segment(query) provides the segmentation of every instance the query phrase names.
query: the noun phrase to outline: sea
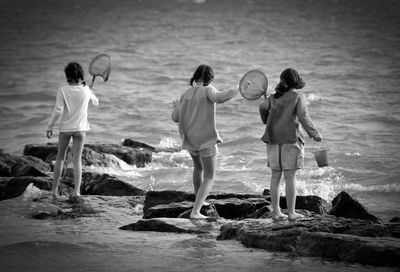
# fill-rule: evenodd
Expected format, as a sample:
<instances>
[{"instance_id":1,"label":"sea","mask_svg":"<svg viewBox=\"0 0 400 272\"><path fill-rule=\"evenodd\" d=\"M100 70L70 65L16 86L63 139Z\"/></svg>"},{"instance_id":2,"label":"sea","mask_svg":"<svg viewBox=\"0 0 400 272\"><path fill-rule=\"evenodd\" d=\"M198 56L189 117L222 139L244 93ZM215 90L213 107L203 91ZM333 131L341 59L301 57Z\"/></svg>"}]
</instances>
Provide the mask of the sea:
<instances>
[{"instance_id":1,"label":"sea","mask_svg":"<svg viewBox=\"0 0 400 272\"><path fill-rule=\"evenodd\" d=\"M302 195L317 195L330 202L341 190L348 193L384 222L400 215L400 42L400 1L394 0L127 0L108 1L104 0L0 0L0 148L3 152L21 155L25 145L57 142L57 127L51 141L45 137L47 124L54 105L57 89L66 84L63 68L71 61L79 62L84 68L86 82L92 82L87 66L96 54L105 53L111 57L111 73L107 82L98 76L93 87L101 105L89 109L90 130L87 134L87 143L119 144L125 139L132 139L162 148L178 148L181 144L177 126L171 119L172 101L186 91L190 79L199 64L209 64L215 71L214 87L223 90L236 85L248 70L259 69L268 77L268 94L272 94L282 71L289 67L296 69L307 84L303 90L307 98L309 115L323 136L324 143L316 143L307 137L305 147L305 166L297 174L297 194ZM2 271L160 271L265 271L390 271L386 268L377 268L305 258L247 248L234 241L206 240L187 235L143 233L135 234L119 231L116 225L130 220L119 213L99 221L88 218L60 222L38 221L19 215L18 201L13 204L0 203L3 218L0 222L0 266L7 269ZM266 145L260 140L265 128L259 116L258 107L264 98L250 102L239 95L233 99L217 106L217 128L223 140L219 147L214 193L261 193L269 187L271 172L267 166ZM93 171L109 173L145 190L173 190L192 191L192 163L188 152L183 151L153 153L153 161L143 168L126 165L122 168L91 167ZM319 168L312 152L322 147L328 148L328 166ZM15 252L22 252L24 257L20 262L13 257Z\"/></svg>"}]
</instances>

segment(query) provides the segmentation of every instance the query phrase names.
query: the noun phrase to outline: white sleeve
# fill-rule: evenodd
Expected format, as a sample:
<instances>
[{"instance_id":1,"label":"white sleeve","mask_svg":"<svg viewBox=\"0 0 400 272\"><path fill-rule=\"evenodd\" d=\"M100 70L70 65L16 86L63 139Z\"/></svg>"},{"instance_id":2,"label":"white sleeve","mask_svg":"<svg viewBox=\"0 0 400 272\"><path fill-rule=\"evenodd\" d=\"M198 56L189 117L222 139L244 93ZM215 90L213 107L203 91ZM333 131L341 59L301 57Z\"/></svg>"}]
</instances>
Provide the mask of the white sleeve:
<instances>
[{"instance_id":1,"label":"white sleeve","mask_svg":"<svg viewBox=\"0 0 400 272\"><path fill-rule=\"evenodd\" d=\"M221 91L217 90L214 86L208 86L207 89L207 95L210 100L215 103L223 103L231 99L237 95L238 94L238 90L235 88L231 88L227 90L223 91Z\"/></svg>"},{"instance_id":2,"label":"white sleeve","mask_svg":"<svg viewBox=\"0 0 400 272\"><path fill-rule=\"evenodd\" d=\"M52 114L48 123L48 130L52 130L56 121L58 120L62 113L64 109L65 105L64 98L62 94L62 89L60 88L57 93L56 99L56 103L53 110Z\"/></svg>"}]
</instances>

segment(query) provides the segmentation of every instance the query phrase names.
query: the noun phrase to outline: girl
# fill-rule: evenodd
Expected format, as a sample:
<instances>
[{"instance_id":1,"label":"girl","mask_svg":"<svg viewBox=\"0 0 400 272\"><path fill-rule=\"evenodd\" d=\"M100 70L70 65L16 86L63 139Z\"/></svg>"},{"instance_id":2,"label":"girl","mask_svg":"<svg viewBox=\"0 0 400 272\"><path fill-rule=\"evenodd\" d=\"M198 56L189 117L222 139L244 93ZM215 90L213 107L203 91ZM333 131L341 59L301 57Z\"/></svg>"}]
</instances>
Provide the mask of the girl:
<instances>
[{"instance_id":1,"label":"girl","mask_svg":"<svg viewBox=\"0 0 400 272\"><path fill-rule=\"evenodd\" d=\"M262 140L267 143L268 166L272 169L272 174L270 187L272 207L273 208L272 217L275 220L288 217L291 221L304 216L295 212L296 192L296 174L297 170L303 167L304 159L304 137L303 133L299 128L299 122L310 137L317 141L321 141L322 137L314 125L308 114L306 98L304 94L297 90L302 88L306 85L296 70L289 68L281 72L280 81L275 90L275 94L269 96L260 106L260 115L262 120L266 127ZM281 212L279 205L279 189L282 173L285 179L286 185L286 197L288 212L287 216Z\"/></svg>"},{"instance_id":2,"label":"girl","mask_svg":"<svg viewBox=\"0 0 400 272\"><path fill-rule=\"evenodd\" d=\"M59 128L59 137L57 158L54 168L54 177L52 190L52 194L55 198L58 197L58 185L62 170L68 146L71 138L73 139L72 152L73 156L74 196L80 198L80 190L82 171L82 164L81 159L83 147L86 136L86 131L90 130L87 118L88 104L90 100L93 106L98 106L98 99L86 84L84 80L84 74L81 65L75 62L70 62L65 68L65 74L68 85L60 88L57 93L56 102L54 109L48 124L48 128L46 134L49 139L53 136L53 128L57 120L61 117Z\"/></svg>"},{"instance_id":3,"label":"girl","mask_svg":"<svg viewBox=\"0 0 400 272\"><path fill-rule=\"evenodd\" d=\"M216 129L216 107L215 103L224 103L238 94L238 86L225 91L218 91L211 83L214 78L214 73L212 67L205 65L199 65L190 81L190 88L177 100L173 102L174 108L172 114L172 120L179 123L179 131L183 142L182 147L188 150L192 158L194 167L193 172L193 180L194 190L196 197L194 205L190 215L191 219L203 219L207 217L199 213L214 183L216 165L217 149L217 143L223 143Z\"/></svg>"}]
</instances>

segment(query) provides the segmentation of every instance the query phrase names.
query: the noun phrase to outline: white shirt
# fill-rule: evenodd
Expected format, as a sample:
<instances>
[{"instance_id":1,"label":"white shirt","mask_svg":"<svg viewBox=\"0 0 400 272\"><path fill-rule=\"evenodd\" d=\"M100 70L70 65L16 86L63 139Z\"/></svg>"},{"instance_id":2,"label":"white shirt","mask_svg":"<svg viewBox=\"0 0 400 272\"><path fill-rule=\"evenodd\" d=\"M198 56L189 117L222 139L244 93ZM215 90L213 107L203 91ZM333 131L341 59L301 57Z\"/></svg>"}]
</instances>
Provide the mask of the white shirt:
<instances>
[{"instance_id":1,"label":"white shirt","mask_svg":"<svg viewBox=\"0 0 400 272\"><path fill-rule=\"evenodd\" d=\"M48 123L48 130L52 130L57 120L61 117L59 130L61 132L65 132L86 131L90 129L88 120L87 119L88 113L87 115L89 101L91 101L93 106L98 106L98 99L88 86L78 85L68 85L59 89L57 93L56 102L53 112Z\"/></svg>"}]
</instances>

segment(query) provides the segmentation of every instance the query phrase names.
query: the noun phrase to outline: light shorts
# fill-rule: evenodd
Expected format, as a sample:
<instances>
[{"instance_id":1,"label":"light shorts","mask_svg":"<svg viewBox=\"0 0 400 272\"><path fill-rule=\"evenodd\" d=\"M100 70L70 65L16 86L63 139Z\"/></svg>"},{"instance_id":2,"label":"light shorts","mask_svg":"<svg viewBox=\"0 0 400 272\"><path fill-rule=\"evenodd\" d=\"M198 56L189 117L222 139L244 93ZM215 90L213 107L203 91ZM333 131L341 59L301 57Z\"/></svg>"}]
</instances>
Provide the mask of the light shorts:
<instances>
[{"instance_id":1,"label":"light shorts","mask_svg":"<svg viewBox=\"0 0 400 272\"><path fill-rule=\"evenodd\" d=\"M304 146L302 142L298 139L297 143L291 144L267 144L268 165L271 169L278 170L290 170L299 169L303 168L304 164Z\"/></svg>"},{"instance_id":2,"label":"light shorts","mask_svg":"<svg viewBox=\"0 0 400 272\"><path fill-rule=\"evenodd\" d=\"M214 156L218 154L218 149L216 145L214 147L206 148L208 149L198 150L188 150L188 151L192 156L209 157Z\"/></svg>"}]
</instances>

